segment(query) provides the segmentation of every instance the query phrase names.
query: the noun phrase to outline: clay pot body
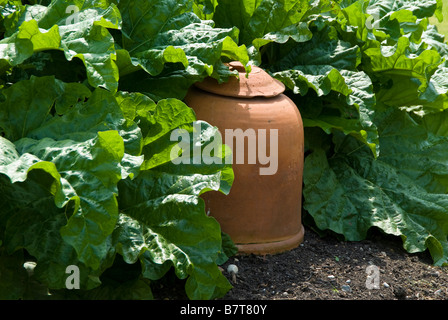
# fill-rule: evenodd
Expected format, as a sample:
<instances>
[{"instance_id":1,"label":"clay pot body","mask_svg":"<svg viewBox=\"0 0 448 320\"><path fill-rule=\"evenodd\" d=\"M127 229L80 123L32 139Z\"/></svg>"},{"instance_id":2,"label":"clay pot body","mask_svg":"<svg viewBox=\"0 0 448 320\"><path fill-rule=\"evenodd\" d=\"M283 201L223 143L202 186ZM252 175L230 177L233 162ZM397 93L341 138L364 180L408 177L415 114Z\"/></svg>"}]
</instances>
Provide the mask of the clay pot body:
<instances>
[{"instance_id":1,"label":"clay pot body","mask_svg":"<svg viewBox=\"0 0 448 320\"><path fill-rule=\"evenodd\" d=\"M236 78L220 86L211 78L190 89L185 101L196 113L198 120L203 120L219 128L224 143L233 145L233 167L235 179L229 194L225 195L219 192L208 192L202 195L206 205L206 209L221 225L222 230L230 235L241 253L266 254L277 253L295 248L303 241L304 231L301 220L302 181L304 150L304 140L302 119L296 105L283 94L284 86L261 69L255 67L246 79L244 69L239 69L240 81ZM238 138L229 134L228 139L233 139L233 143L226 139L226 128L235 133L238 128L247 135L243 148L238 148ZM244 149L244 162L236 159Z\"/></svg>"}]
</instances>

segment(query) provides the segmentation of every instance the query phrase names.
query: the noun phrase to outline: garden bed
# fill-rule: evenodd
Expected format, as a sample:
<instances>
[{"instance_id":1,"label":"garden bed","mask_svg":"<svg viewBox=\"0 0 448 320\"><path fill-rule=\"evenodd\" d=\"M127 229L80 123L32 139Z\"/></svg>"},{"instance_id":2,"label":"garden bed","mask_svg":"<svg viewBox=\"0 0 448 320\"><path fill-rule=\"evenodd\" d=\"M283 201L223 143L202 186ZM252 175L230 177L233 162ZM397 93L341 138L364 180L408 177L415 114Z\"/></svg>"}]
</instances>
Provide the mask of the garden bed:
<instances>
[{"instance_id":1,"label":"garden bed","mask_svg":"<svg viewBox=\"0 0 448 320\"><path fill-rule=\"evenodd\" d=\"M446 298L446 269L431 267L448 263L448 46L444 37L428 19L442 20L441 0L371 1L347 0L270 1L226 0L109 0L105 1L7 0L0 4L0 299L54 299L139 300L155 298L203 300L230 299L425 299ZM304 150L303 193L268 195L285 204L287 198L302 199L303 211L309 214L318 230L330 230L353 242L319 237L308 229L302 247L276 256L234 256L227 238L222 238L220 223L206 215L205 204L199 197L212 189L229 195L239 177L226 160L231 150L217 143L218 125L204 121L186 104L188 88L211 77L222 84L237 75L227 64L239 61L248 73L253 65L261 68L286 86L285 92L299 109L305 133L305 148L289 143L286 150ZM378 266L379 289L366 289L366 267ZM238 265L239 272L235 282L226 271L228 263ZM397 235L391 239L379 232ZM181 144L176 137L182 128ZM228 212L239 212L229 205Z\"/></svg>"},{"instance_id":2,"label":"garden bed","mask_svg":"<svg viewBox=\"0 0 448 320\"><path fill-rule=\"evenodd\" d=\"M306 228L304 243L297 248L282 254L262 256L233 256L222 268L224 273L232 283L233 287L222 299L241 300L283 300L287 299L302 300L333 300L337 299L364 300L395 300L399 299L420 300L444 300L448 298L448 267L434 267L429 252L410 254L403 249L400 238L388 236L376 231L372 232L366 241L354 242L339 241L336 237L328 236L322 238L309 228ZM182 286L182 282L178 281L178 286L168 286L158 283L154 288L154 294L157 299L184 299ZM369 275L365 270L370 264L379 267L379 289L368 289L365 284ZM239 270L235 284L226 270L229 263L237 265Z\"/></svg>"}]
</instances>

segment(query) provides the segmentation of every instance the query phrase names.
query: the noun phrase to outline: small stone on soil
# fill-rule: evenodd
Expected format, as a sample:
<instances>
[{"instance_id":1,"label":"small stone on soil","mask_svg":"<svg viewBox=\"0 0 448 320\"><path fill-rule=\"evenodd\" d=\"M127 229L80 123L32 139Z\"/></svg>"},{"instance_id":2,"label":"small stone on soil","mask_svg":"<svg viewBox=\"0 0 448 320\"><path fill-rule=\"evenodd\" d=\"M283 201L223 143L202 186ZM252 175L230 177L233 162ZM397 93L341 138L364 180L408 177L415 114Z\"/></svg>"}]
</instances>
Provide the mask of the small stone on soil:
<instances>
[{"instance_id":1,"label":"small stone on soil","mask_svg":"<svg viewBox=\"0 0 448 320\"><path fill-rule=\"evenodd\" d=\"M341 287L341 291L342 290L346 292L351 292L351 287L348 285L342 285Z\"/></svg>"}]
</instances>

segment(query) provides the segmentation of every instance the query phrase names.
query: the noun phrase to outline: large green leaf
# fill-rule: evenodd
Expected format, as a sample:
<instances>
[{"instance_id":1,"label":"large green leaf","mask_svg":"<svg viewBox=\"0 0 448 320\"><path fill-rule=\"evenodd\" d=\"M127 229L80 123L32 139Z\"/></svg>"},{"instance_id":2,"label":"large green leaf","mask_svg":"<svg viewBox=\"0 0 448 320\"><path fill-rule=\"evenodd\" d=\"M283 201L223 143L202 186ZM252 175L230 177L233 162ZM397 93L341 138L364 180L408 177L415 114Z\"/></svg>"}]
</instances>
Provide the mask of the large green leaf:
<instances>
[{"instance_id":1,"label":"large green leaf","mask_svg":"<svg viewBox=\"0 0 448 320\"><path fill-rule=\"evenodd\" d=\"M133 180L123 180L119 185L119 199L121 215L113 237L117 243L118 251L128 263L134 263L139 259L142 266L143 276L153 280L161 278L172 265L178 277L182 279L188 278L186 284L186 292L191 299L209 299L221 296L230 289L230 285L216 266L224 253L219 223L214 218L206 216L203 200L199 198L200 194L208 190L220 190L227 194L233 180L233 173L230 167L221 160L221 164L206 164L201 160L194 160L195 147L199 148L201 155L208 146L216 142L220 151L223 147L217 139L218 130L203 122L195 122L195 115L185 104L177 100L161 100L154 109L150 102L135 104L136 112L128 112L132 118L159 125L150 127L145 134L143 151L145 158L141 173ZM178 140L171 137L175 128L183 129L188 136L187 142L192 150L187 158L188 164L175 165L170 151L178 144ZM129 105L130 100L143 101L136 95L121 95L122 105ZM152 112L144 114L137 110L151 109Z\"/></svg>"},{"instance_id":2,"label":"large green leaf","mask_svg":"<svg viewBox=\"0 0 448 320\"><path fill-rule=\"evenodd\" d=\"M58 172L55 164L40 159L28 153L19 156L13 144L4 138L0 138L1 150L6 150L7 156L3 155L0 167L0 183L2 208L0 218L0 232L3 236L5 245L10 255L24 247L30 255L39 261L34 273L34 277L50 288L65 288L66 268L70 265L75 265L81 269L81 277L80 282L83 288L91 288L100 285L98 277L101 271L88 268L80 261L74 248L65 241L60 234L60 229L66 225L68 217L75 204L76 199L67 199L71 187ZM74 201L67 204L65 209L63 207L69 200Z\"/></svg>"},{"instance_id":3,"label":"large green leaf","mask_svg":"<svg viewBox=\"0 0 448 320\"><path fill-rule=\"evenodd\" d=\"M408 53L409 47L409 40L403 36L399 40L396 46L366 49L365 53L369 58L369 63L365 65L369 73L372 73L372 77L379 78L383 85L383 91L380 91L381 101L390 105L409 105L417 98L428 88L431 77L443 61L439 53L433 50L427 50L418 55L413 55ZM414 85L411 85L413 81Z\"/></svg>"},{"instance_id":4,"label":"large green leaf","mask_svg":"<svg viewBox=\"0 0 448 320\"><path fill-rule=\"evenodd\" d=\"M13 141L28 136L30 132L38 128L52 117L50 113L53 107L60 112L65 110L74 104L80 99L88 97L91 93L85 86L74 83L65 83L57 81L52 77L47 77L39 78L33 77L29 80L23 81L18 85L2 91L4 101L1 105L0 122L0 128L6 137Z\"/></svg>"},{"instance_id":5,"label":"large green leaf","mask_svg":"<svg viewBox=\"0 0 448 320\"><path fill-rule=\"evenodd\" d=\"M5 128L6 137L16 140L15 145L18 153L11 157L4 165L11 182L24 181L28 172L35 167L44 168L56 179L62 196L55 197L55 205L61 208L67 205L69 201L74 201L72 212L67 212L68 218L67 225L61 228L61 234L64 240L75 248L80 260L93 269L98 269L102 260L106 258L110 247L106 240L112 232L118 219L117 186L118 181L130 175L136 174L143 159L139 155L141 148L141 131L135 124L131 125L124 119L118 104L112 95L104 90L98 88L86 103L78 103L70 108L64 105L58 109L67 111L62 115L52 115L54 101L73 102L73 98L67 99L65 91L58 91L54 88L65 88L63 83L50 77L43 77L20 82L5 91L6 100L0 106L2 112L0 127ZM48 89L51 94L45 95L41 100L28 98L44 92ZM12 106L13 98L19 99L23 97L19 108ZM20 94L27 89L27 95ZM133 154L125 154L125 150Z\"/></svg>"},{"instance_id":6,"label":"large green leaf","mask_svg":"<svg viewBox=\"0 0 448 320\"><path fill-rule=\"evenodd\" d=\"M381 132L381 145L385 147L382 151L380 159L397 168L413 180L417 184L422 187L428 192L443 195L448 193L448 161L445 154L448 141L448 137L446 129L445 120L447 115L446 111L439 113L426 116L420 116L394 111L393 109L388 111L391 115L382 116L379 123L379 129Z\"/></svg>"},{"instance_id":7,"label":"large green leaf","mask_svg":"<svg viewBox=\"0 0 448 320\"><path fill-rule=\"evenodd\" d=\"M431 0L427 1L419 0L369 0L369 11L377 13L378 17L380 18L391 13L401 10L408 10L412 12L417 18L431 17L435 14L441 21L442 17L442 5L443 5L441 0Z\"/></svg>"},{"instance_id":8,"label":"large green leaf","mask_svg":"<svg viewBox=\"0 0 448 320\"><path fill-rule=\"evenodd\" d=\"M426 18L422 17L417 17L411 9L415 9L417 7L406 6L413 1L408 1L397 6L398 1L384 3L372 1L356 1L350 5L341 9L337 17L342 32L341 34L342 38L360 46L364 49L374 47L378 48L382 44L394 45L401 37L405 36L415 43L419 43L423 32L427 29L428 22ZM395 6L395 10L386 8L389 5Z\"/></svg>"},{"instance_id":9,"label":"large green leaf","mask_svg":"<svg viewBox=\"0 0 448 320\"><path fill-rule=\"evenodd\" d=\"M105 240L113 232L118 216L118 206L116 198L117 191L116 186L121 177L120 163L124 155L124 143L117 131L106 131L98 133L97 137L83 142L77 142L70 140L56 141L49 138L38 140L33 140L26 138L16 142L19 152L23 154L28 153L36 155L40 160L53 162L60 173L65 187L65 196L75 202L75 210L65 226L60 230L64 240L76 249L81 261L95 269L98 269L102 259L106 258L109 246Z\"/></svg>"},{"instance_id":10,"label":"large green leaf","mask_svg":"<svg viewBox=\"0 0 448 320\"><path fill-rule=\"evenodd\" d=\"M99 275L104 270L88 268L79 260L75 249L62 238L59 231L67 222L66 209L55 206L54 195L49 192L58 182L45 171L34 166L29 173L25 182L11 184L11 183L1 178L4 187L8 188L10 192L4 192L1 200L15 203L9 214L4 237L7 250L11 254L23 248L38 262L34 272L33 278L46 287L52 289L65 288L67 276L66 268L71 265L77 266L80 270L80 287L90 289L100 285Z\"/></svg>"},{"instance_id":11,"label":"large green leaf","mask_svg":"<svg viewBox=\"0 0 448 320\"><path fill-rule=\"evenodd\" d=\"M380 130L381 155L376 160L352 138L335 136L335 141L338 152L328 159L323 149L318 148L305 160L304 179L305 209L310 212L319 228L332 230L343 235L349 240L361 240L366 237L368 229L375 226L387 233L402 237L405 249L411 252L419 252L429 249L436 265L447 264L448 252L447 236L448 232L448 197L446 193L447 162L446 162L447 138L428 133L421 124L416 123L404 111L390 110L379 121L378 126Z\"/></svg>"},{"instance_id":12,"label":"large green leaf","mask_svg":"<svg viewBox=\"0 0 448 320\"><path fill-rule=\"evenodd\" d=\"M300 22L307 9L310 9L309 1L292 0L273 1L269 0L255 1L248 1L244 0L238 1L223 0L218 2L215 13L213 18L216 22L218 26L228 27L237 26L241 32L241 37L240 42L248 46L252 45L252 41L258 38L262 38L267 34L273 32L277 32L285 28Z\"/></svg>"},{"instance_id":13,"label":"large green leaf","mask_svg":"<svg viewBox=\"0 0 448 320\"><path fill-rule=\"evenodd\" d=\"M138 258L142 265L144 277L154 280L161 278L172 265L175 269L177 276L182 279L188 278L186 285L186 292L191 299L209 299L221 296L227 292L231 287L217 267L217 262L222 252L222 243L220 227L218 222L212 218L205 215L204 202L198 196L199 190L208 187L216 188L216 184L211 186L209 177L205 175L186 176L148 171L139 176L133 183L120 183L120 203L123 213L120 217L119 226L115 233L118 238L120 252L128 263L134 263Z\"/></svg>"},{"instance_id":14,"label":"large green leaf","mask_svg":"<svg viewBox=\"0 0 448 320\"><path fill-rule=\"evenodd\" d=\"M67 60L80 59L85 65L89 84L95 87L101 86L115 92L118 86L118 69L115 63L116 55L114 41L107 28L118 29L122 26L120 13L114 4L109 5L105 4L100 5L92 1L78 1L71 5L78 9L73 12L69 11L66 1L53 1L49 7L37 5L25 7L16 18L16 24L12 22L6 34L10 36L0 41L0 58L3 64L7 63L12 66L18 65L35 53L44 50L62 50Z\"/></svg>"},{"instance_id":15,"label":"large green leaf","mask_svg":"<svg viewBox=\"0 0 448 320\"><path fill-rule=\"evenodd\" d=\"M23 132L14 143L4 138L0 138L0 186L1 192L0 237L11 254L23 248L38 260L34 278L53 289L65 289L65 268L69 265L80 267L83 298L153 297L145 279L112 285L103 273L116 267L113 263L116 253L120 253L129 266L140 260L143 278L152 280L161 278L170 266L174 266L177 275L183 279L187 278L186 292L193 299L207 299L223 296L231 286L216 265L226 260L220 227L216 220L206 215L200 194L209 190L219 190L228 194L233 178L231 167L223 162L215 164L197 163L191 155L191 165L176 165L171 151L180 141L171 137L174 129L182 128L189 134L188 143L193 153L198 145L202 155L207 147L217 142L218 130L204 122L197 122L193 111L181 101L173 99L163 100L157 104L142 94L120 92L114 96L104 89L97 89L84 101L87 94L74 85L71 95L53 88L65 88L63 83L51 77L35 78L20 82L3 91L5 100L0 106L3 115L0 127L8 126L7 137L12 132ZM44 85L52 94L45 100L22 100L21 111L14 114L14 122L9 117L12 99L27 89L30 93L38 92ZM35 112L45 114L40 126L24 121L28 116L33 117ZM224 152L214 153L215 158L224 157ZM216 150L228 151L219 143ZM79 102L75 98L78 93L83 101ZM139 122L143 130L136 126L134 121ZM146 161L140 156L143 151ZM55 294L65 294L57 290Z\"/></svg>"},{"instance_id":16,"label":"large green leaf","mask_svg":"<svg viewBox=\"0 0 448 320\"><path fill-rule=\"evenodd\" d=\"M304 42L310 40L313 35L309 27L309 20L316 14L330 11L334 5L331 1L323 0L316 1L304 0L283 0L279 1L265 0L258 1L246 0L231 1L229 0L223 0L218 2L213 18L218 27L229 27L236 26L240 31L240 42L248 47L252 61L256 64L262 63L262 55L260 48L274 42L282 44L286 43L291 39L296 42Z\"/></svg>"},{"instance_id":17,"label":"large green leaf","mask_svg":"<svg viewBox=\"0 0 448 320\"><path fill-rule=\"evenodd\" d=\"M165 97L176 97L183 98L189 86L195 82L211 76L221 81L227 80L232 73L222 65L221 58L229 60L239 60L245 64L249 61L245 46L238 47L237 43L239 34L237 28L213 28L213 21L205 21L198 18L192 11L192 2L186 0L180 1L161 1L157 0L147 1L120 1L118 6L123 17L123 24L118 63L122 77L121 88L127 91L138 91L143 92L158 100ZM169 78L163 85L157 84L165 78ZM133 74L141 68L146 72ZM167 64L171 64L168 71L165 70ZM170 92L165 95L164 91Z\"/></svg>"},{"instance_id":18,"label":"large green leaf","mask_svg":"<svg viewBox=\"0 0 448 320\"><path fill-rule=\"evenodd\" d=\"M334 91L346 97L345 101L341 99L329 98L329 103L318 112L317 101L314 106L302 105L298 99L298 106L304 119L304 127L320 127L329 134L335 129L352 135L369 146L375 156L379 155L378 135L376 127L372 120L376 101L371 80L365 72L355 70L361 61L361 53L359 48L346 42L326 39L326 42L320 42L321 38L325 39L325 36L318 36L307 42L298 44L286 54L280 57L270 68L273 76L284 83L294 94L307 95L310 88L320 97L327 96Z\"/></svg>"},{"instance_id":19,"label":"large green leaf","mask_svg":"<svg viewBox=\"0 0 448 320\"><path fill-rule=\"evenodd\" d=\"M434 91L434 87L439 86L440 78L431 80L437 69L441 69L442 56L446 51L446 47L443 43L443 38L438 34L433 26L428 25L427 17L431 15L440 8L440 1L429 1L424 3L420 1L357 1L341 9L338 15L338 23L339 37L361 48L362 62L359 67L368 74L376 88L377 100L389 105L404 106L416 106L422 104L429 105L433 108L443 109L443 103L440 90Z\"/></svg>"}]
</instances>

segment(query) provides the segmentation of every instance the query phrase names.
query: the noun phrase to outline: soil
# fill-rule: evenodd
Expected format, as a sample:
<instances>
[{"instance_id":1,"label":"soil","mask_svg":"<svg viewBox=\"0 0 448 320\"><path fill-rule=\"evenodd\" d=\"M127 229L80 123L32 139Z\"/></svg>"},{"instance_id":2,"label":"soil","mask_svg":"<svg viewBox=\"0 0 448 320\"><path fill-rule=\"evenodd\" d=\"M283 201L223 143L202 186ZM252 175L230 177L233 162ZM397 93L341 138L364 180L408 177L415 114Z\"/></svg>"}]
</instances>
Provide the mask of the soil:
<instances>
[{"instance_id":1,"label":"soil","mask_svg":"<svg viewBox=\"0 0 448 320\"><path fill-rule=\"evenodd\" d=\"M309 228L305 227L305 238L303 243L295 249L279 254L262 256L248 255L238 255L230 258L228 262L221 266L223 273L234 286L221 300L421 300L448 300L448 267L434 267L429 252L410 254L403 249L401 239L373 230L365 241L351 242L342 241L333 235L322 237ZM159 283L152 289L156 299L187 299L182 295L183 289L181 283L168 285ZM227 271L228 264L234 264L239 268L235 280Z\"/></svg>"}]
</instances>

